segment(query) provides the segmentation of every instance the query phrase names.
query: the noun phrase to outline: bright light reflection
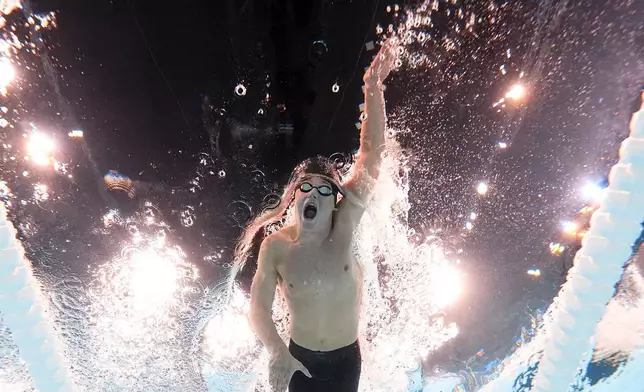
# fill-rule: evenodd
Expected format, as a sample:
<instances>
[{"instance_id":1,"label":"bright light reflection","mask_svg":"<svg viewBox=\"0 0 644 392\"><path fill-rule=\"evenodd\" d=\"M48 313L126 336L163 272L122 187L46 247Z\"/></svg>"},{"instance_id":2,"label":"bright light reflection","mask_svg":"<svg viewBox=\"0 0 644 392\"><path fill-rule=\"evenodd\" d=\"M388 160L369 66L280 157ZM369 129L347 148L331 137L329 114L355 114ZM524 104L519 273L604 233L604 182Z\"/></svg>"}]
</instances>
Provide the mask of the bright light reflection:
<instances>
[{"instance_id":1,"label":"bright light reflection","mask_svg":"<svg viewBox=\"0 0 644 392\"><path fill-rule=\"evenodd\" d=\"M74 130L70 132L69 131L68 136L71 138L83 138L83 134L84 135L82 130Z\"/></svg>"},{"instance_id":2,"label":"bright light reflection","mask_svg":"<svg viewBox=\"0 0 644 392\"><path fill-rule=\"evenodd\" d=\"M463 290L463 284L462 279L458 271L453 266L445 265L436 269L436 270L432 278L432 289L434 297L439 307L443 308L452 304L459 298Z\"/></svg>"},{"instance_id":3,"label":"bright light reflection","mask_svg":"<svg viewBox=\"0 0 644 392\"><path fill-rule=\"evenodd\" d=\"M488 186L486 183L482 182L478 184L476 189L478 194L481 195L485 195L488 191Z\"/></svg>"},{"instance_id":4,"label":"bright light reflection","mask_svg":"<svg viewBox=\"0 0 644 392\"><path fill-rule=\"evenodd\" d=\"M559 255L565 250L565 246L559 243L558 243L553 242L549 244L549 247L551 254L555 255Z\"/></svg>"},{"instance_id":5,"label":"bright light reflection","mask_svg":"<svg viewBox=\"0 0 644 392\"><path fill-rule=\"evenodd\" d=\"M162 257L153 250L148 249L137 253L131 256L129 269L130 275L130 286L131 294L135 300L136 305L147 309L151 308L155 308L166 303L172 298L178 287L177 283L180 278L179 272L175 263L168 258Z\"/></svg>"},{"instance_id":6,"label":"bright light reflection","mask_svg":"<svg viewBox=\"0 0 644 392\"><path fill-rule=\"evenodd\" d=\"M522 98L525 94L525 87L520 84L516 84L506 93L505 98L510 99L518 100Z\"/></svg>"},{"instance_id":7,"label":"bright light reflection","mask_svg":"<svg viewBox=\"0 0 644 392\"><path fill-rule=\"evenodd\" d=\"M29 136L29 140L27 144L27 151L30 159L37 164L42 165L48 165L52 159L51 154L55 147L52 139L48 136L40 132L32 132Z\"/></svg>"},{"instance_id":8,"label":"bright light reflection","mask_svg":"<svg viewBox=\"0 0 644 392\"><path fill-rule=\"evenodd\" d=\"M597 184L589 182L582 189L582 196L584 200L595 203L599 203L604 193L604 189Z\"/></svg>"},{"instance_id":9,"label":"bright light reflection","mask_svg":"<svg viewBox=\"0 0 644 392\"><path fill-rule=\"evenodd\" d=\"M576 233L578 229L578 225L574 222L570 221L563 221L562 224L563 231L568 234L574 234Z\"/></svg>"},{"instance_id":10,"label":"bright light reflection","mask_svg":"<svg viewBox=\"0 0 644 392\"><path fill-rule=\"evenodd\" d=\"M3 0L1 1L0 2L0 13L4 15L6 15L10 14L13 10L17 8L21 8L21 4L20 0Z\"/></svg>"},{"instance_id":11,"label":"bright light reflection","mask_svg":"<svg viewBox=\"0 0 644 392\"><path fill-rule=\"evenodd\" d=\"M7 93L6 89L8 85L12 82L15 76L15 70L13 66L8 59L4 58L0 60L0 91L4 97Z\"/></svg>"},{"instance_id":12,"label":"bright light reflection","mask_svg":"<svg viewBox=\"0 0 644 392\"><path fill-rule=\"evenodd\" d=\"M527 274L534 277L540 277L541 275L541 273L539 269L531 269L527 271Z\"/></svg>"}]
</instances>

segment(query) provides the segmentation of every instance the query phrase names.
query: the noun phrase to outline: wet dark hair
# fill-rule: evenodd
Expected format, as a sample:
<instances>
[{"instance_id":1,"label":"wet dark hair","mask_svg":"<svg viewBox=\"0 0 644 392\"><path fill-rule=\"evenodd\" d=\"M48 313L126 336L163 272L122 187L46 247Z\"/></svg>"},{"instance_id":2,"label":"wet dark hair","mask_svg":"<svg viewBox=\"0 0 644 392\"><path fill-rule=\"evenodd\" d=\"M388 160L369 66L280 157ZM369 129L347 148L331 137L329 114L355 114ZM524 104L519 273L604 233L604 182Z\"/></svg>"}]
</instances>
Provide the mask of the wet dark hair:
<instances>
[{"instance_id":1,"label":"wet dark hair","mask_svg":"<svg viewBox=\"0 0 644 392\"><path fill-rule=\"evenodd\" d=\"M289 183L293 183L295 181L300 181L308 175L319 175L330 178L334 183L332 184L336 189L334 190L338 191L341 183L340 173L335 162L328 158L323 156L318 156L309 158L300 163L293 171L290 178Z\"/></svg>"}]
</instances>

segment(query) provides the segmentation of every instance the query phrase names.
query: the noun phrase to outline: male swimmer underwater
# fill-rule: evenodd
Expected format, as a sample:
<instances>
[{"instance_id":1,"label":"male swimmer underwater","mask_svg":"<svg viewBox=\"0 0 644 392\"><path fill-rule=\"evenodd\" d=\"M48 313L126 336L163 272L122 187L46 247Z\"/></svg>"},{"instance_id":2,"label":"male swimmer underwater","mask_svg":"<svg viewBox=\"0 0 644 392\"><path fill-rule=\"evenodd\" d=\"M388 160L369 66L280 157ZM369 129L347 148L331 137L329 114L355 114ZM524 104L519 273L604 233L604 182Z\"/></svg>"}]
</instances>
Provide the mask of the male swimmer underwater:
<instances>
[{"instance_id":1,"label":"male swimmer underwater","mask_svg":"<svg viewBox=\"0 0 644 392\"><path fill-rule=\"evenodd\" d=\"M236 269L241 269L251 250L255 235L275 222L282 220L290 207L294 207L295 222L268 235L261 244L258 256L258 267L252 283L249 319L252 328L270 354L269 381L274 392L284 392L288 386L290 392L357 392L361 370L361 354L358 339L358 330L363 281L362 269L352 255L351 244L354 231L364 212L364 208L378 176L385 143L385 105L382 84L392 69L396 54L394 41L387 41L364 76L366 117L362 124L359 155L353 177L341 185L338 170L329 159L319 157L305 161L296 167L277 207L269 210L254 219L245 230L236 249L235 261ZM279 336L271 315L277 285L288 305L290 317L290 340L288 347ZM343 197L338 201L338 193Z\"/></svg>"}]
</instances>

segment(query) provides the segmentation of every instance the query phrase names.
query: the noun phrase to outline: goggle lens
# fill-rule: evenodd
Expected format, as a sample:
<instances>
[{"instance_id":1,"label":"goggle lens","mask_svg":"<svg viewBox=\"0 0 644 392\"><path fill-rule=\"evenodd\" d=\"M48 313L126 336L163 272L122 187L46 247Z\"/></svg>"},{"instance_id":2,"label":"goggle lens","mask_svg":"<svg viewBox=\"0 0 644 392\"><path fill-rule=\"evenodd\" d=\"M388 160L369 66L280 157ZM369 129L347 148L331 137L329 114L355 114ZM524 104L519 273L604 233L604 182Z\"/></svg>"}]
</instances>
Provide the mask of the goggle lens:
<instances>
[{"instance_id":1,"label":"goggle lens","mask_svg":"<svg viewBox=\"0 0 644 392\"><path fill-rule=\"evenodd\" d=\"M333 194L333 190L331 186L325 185L315 186L307 182L305 182L301 184L299 189L303 192L307 193L313 190L313 189L317 189L321 196L329 196Z\"/></svg>"}]
</instances>

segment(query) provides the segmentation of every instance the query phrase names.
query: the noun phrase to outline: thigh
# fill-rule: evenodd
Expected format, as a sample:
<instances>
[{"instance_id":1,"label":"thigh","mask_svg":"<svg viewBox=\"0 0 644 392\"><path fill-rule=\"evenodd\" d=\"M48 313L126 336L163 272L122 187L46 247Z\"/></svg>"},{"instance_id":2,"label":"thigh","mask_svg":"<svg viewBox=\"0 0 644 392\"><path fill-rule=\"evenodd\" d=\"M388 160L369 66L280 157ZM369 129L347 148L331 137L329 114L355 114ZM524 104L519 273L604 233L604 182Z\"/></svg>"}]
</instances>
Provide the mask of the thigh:
<instances>
[{"instance_id":1,"label":"thigh","mask_svg":"<svg viewBox=\"0 0 644 392\"><path fill-rule=\"evenodd\" d=\"M341 370L337 372L339 377L333 381L331 387L326 390L341 392L357 392L358 390L361 371L361 358L359 350L356 355L348 358Z\"/></svg>"},{"instance_id":2,"label":"thigh","mask_svg":"<svg viewBox=\"0 0 644 392\"><path fill-rule=\"evenodd\" d=\"M358 346L353 346L338 356L329 358L327 366L319 380L321 387L320 391L347 392L357 392L361 373L361 356Z\"/></svg>"},{"instance_id":3,"label":"thigh","mask_svg":"<svg viewBox=\"0 0 644 392\"><path fill-rule=\"evenodd\" d=\"M295 372L290 381L289 386L288 392L322 392L325 390L320 388L319 383L314 379L308 377L298 370L297 372Z\"/></svg>"}]
</instances>

